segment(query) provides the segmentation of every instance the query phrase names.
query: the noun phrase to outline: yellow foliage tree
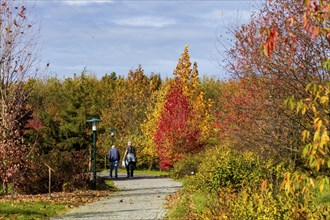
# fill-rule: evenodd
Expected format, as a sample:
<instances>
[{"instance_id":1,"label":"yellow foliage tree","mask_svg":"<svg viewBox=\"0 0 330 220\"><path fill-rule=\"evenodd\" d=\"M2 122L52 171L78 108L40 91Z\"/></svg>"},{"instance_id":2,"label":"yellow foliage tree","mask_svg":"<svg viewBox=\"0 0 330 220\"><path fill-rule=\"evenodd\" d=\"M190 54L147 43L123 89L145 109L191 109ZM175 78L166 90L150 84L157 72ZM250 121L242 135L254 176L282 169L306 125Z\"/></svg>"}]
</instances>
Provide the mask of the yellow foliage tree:
<instances>
[{"instance_id":1,"label":"yellow foliage tree","mask_svg":"<svg viewBox=\"0 0 330 220\"><path fill-rule=\"evenodd\" d=\"M173 75L176 77L178 77L180 79L183 92L184 95L189 97L190 92L191 92L190 88L191 84L192 71L191 67L190 56L188 52L189 48L188 45L186 45L184 51L178 61L178 63L175 70L174 71Z\"/></svg>"},{"instance_id":2,"label":"yellow foliage tree","mask_svg":"<svg viewBox=\"0 0 330 220\"><path fill-rule=\"evenodd\" d=\"M151 169L158 166L157 161L158 163L158 156L156 150L156 145L153 139L153 137L157 129L158 124L164 104L166 99L166 95L170 87L171 80L167 80L161 89L153 93L147 109L147 118L141 126L141 129L143 136L142 140L143 144L143 148L140 155L143 155L145 162L149 165L149 169Z\"/></svg>"},{"instance_id":3,"label":"yellow foliage tree","mask_svg":"<svg viewBox=\"0 0 330 220\"><path fill-rule=\"evenodd\" d=\"M206 143L209 138L211 129L210 122L210 116L208 110L208 108L211 103L206 101L204 97L204 94L202 86L200 82L198 71L198 66L195 61L192 67L191 66L188 44L186 45L184 51L178 61L178 63L174 72L174 76L180 79L182 89L185 96L189 97L190 105L192 108L192 116L190 120L190 125L198 129L201 133L201 142Z\"/></svg>"},{"instance_id":4,"label":"yellow foliage tree","mask_svg":"<svg viewBox=\"0 0 330 220\"><path fill-rule=\"evenodd\" d=\"M183 92L183 95L189 97L189 105L192 106L192 114L188 124L200 131L200 142L206 144L209 137L211 128L210 123L210 118L208 110L210 103L205 101L203 89L199 79L197 62L192 65L190 61L189 48L186 44L184 51L178 61L176 68L173 73L174 77L180 81ZM167 94L173 81L172 79L167 79L162 88L153 94L148 109L147 118L141 126L141 130L143 135L143 149L141 152L143 156L145 156L150 168L154 167L155 163L158 159L157 150L156 152L157 147L154 141L153 137L157 130L160 118L166 99Z\"/></svg>"}]
</instances>

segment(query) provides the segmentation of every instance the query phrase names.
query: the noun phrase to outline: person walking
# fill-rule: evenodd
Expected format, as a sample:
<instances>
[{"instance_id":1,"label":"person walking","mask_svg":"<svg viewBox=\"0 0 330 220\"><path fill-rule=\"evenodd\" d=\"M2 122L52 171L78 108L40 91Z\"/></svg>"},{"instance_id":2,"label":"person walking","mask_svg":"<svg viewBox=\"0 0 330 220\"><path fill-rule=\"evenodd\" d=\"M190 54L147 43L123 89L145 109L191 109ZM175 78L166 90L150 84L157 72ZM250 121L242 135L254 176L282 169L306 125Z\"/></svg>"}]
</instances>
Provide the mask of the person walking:
<instances>
[{"instance_id":1,"label":"person walking","mask_svg":"<svg viewBox=\"0 0 330 220\"><path fill-rule=\"evenodd\" d=\"M110 162L110 178L112 178L113 170L115 170L115 178L118 178L118 169L120 158L120 154L118 150L115 145L112 145L111 149L108 153L108 158Z\"/></svg>"},{"instance_id":2,"label":"person walking","mask_svg":"<svg viewBox=\"0 0 330 220\"><path fill-rule=\"evenodd\" d=\"M125 152L124 157L124 158L126 161L127 178L133 178L135 166L136 166L136 153L134 145L133 147L131 141L128 141L128 145Z\"/></svg>"}]
</instances>

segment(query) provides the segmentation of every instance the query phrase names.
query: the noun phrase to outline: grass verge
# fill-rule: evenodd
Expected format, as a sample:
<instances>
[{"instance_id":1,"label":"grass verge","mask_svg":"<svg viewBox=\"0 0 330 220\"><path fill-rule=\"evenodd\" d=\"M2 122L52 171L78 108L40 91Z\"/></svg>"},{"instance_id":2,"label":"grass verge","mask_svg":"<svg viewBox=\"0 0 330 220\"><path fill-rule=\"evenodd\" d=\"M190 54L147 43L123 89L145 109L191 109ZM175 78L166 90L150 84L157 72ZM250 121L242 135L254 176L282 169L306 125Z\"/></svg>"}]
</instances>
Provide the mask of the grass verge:
<instances>
[{"instance_id":1,"label":"grass verge","mask_svg":"<svg viewBox=\"0 0 330 220\"><path fill-rule=\"evenodd\" d=\"M33 201L29 202L7 201L2 201L4 202L0 202L0 219L44 219L64 213L65 211L69 209L67 203L59 203L53 204L50 202L45 202L47 201L41 202L35 202Z\"/></svg>"},{"instance_id":2,"label":"grass verge","mask_svg":"<svg viewBox=\"0 0 330 220\"><path fill-rule=\"evenodd\" d=\"M167 177L171 174L170 173L166 171L152 170L134 170L134 174L141 175L155 176L160 177ZM126 173L126 169L125 168L121 168L117 171L120 173ZM106 170L102 170L101 173L105 173L107 174L109 173L109 169L104 169Z\"/></svg>"},{"instance_id":3,"label":"grass verge","mask_svg":"<svg viewBox=\"0 0 330 220\"><path fill-rule=\"evenodd\" d=\"M28 219L26 220L35 219L45 219L62 214L71 209L85 204L97 201L112 194L112 192L116 191L117 189L111 180L103 180L98 182L97 190L79 190L72 192L63 192L53 193L50 195L46 194L34 195L11 195L0 197L0 219Z\"/></svg>"},{"instance_id":4,"label":"grass verge","mask_svg":"<svg viewBox=\"0 0 330 220\"><path fill-rule=\"evenodd\" d=\"M135 172L134 170L135 174L145 175L156 176L163 177L167 177L169 176L169 172L165 171L153 170L136 170Z\"/></svg>"}]
</instances>

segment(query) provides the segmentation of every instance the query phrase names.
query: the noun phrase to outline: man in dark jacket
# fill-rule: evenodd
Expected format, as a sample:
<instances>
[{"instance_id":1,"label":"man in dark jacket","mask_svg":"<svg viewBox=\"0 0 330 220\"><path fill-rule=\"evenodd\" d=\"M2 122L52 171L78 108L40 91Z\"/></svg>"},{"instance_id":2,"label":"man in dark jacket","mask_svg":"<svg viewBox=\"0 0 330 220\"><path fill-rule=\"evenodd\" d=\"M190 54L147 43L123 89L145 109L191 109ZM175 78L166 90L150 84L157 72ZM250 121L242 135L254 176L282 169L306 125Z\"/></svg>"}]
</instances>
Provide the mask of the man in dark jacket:
<instances>
[{"instance_id":1,"label":"man in dark jacket","mask_svg":"<svg viewBox=\"0 0 330 220\"><path fill-rule=\"evenodd\" d=\"M112 179L112 174L114 169L115 171L115 178L118 178L118 166L120 159L120 155L118 150L115 146L114 144L111 149L108 153L108 158L110 162L110 176Z\"/></svg>"}]
</instances>

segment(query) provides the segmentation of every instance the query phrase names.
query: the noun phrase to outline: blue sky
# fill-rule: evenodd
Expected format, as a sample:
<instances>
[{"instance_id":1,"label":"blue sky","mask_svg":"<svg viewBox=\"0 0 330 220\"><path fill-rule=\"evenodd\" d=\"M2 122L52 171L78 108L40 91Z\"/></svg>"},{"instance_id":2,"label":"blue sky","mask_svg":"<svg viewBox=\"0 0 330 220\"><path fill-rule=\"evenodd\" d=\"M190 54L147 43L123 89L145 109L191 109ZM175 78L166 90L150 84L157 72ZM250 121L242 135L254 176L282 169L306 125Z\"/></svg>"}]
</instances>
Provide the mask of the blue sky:
<instances>
[{"instance_id":1,"label":"blue sky","mask_svg":"<svg viewBox=\"0 0 330 220\"><path fill-rule=\"evenodd\" d=\"M222 79L227 77L219 64L222 58L218 51L222 51L219 41L219 35L225 35L227 24L246 22L254 6L254 1L233 1L215 0L211 1L185 0L178 1L172 0L150 0L142 1L106 0L100 1L86 0L82 1L48 0L37 0L32 12L40 23L40 38L39 42L41 47L39 54L42 66L49 64L47 75L56 75L60 77L72 77L74 73L80 74L84 68L100 77L107 73L115 72L119 75L126 76L130 69L136 69L140 63L146 75L153 73L160 73L162 77L171 77L180 56L186 44L189 44L189 52L192 62L197 62L200 76L215 76Z\"/></svg>"}]
</instances>

